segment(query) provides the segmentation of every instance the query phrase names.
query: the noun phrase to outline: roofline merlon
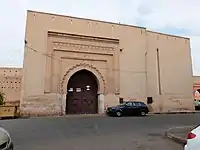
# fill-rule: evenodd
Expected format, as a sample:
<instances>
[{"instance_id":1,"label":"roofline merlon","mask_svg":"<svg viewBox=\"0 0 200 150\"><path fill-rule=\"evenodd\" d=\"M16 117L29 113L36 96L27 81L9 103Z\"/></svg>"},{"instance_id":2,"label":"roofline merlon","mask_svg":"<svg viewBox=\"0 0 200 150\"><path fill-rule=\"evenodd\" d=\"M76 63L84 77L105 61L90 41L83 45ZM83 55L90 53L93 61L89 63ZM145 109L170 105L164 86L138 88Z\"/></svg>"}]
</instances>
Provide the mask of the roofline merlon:
<instances>
[{"instance_id":1,"label":"roofline merlon","mask_svg":"<svg viewBox=\"0 0 200 150\"><path fill-rule=\"evenodd\" d=\"M188 37L181 36L169 34L165 33L159 32L148 30L145 31L149 32L162 35L174 37L179 38L183 38L189 40L191 39Z\"/></svg>"},{"instance_id":2,"label":"roofline merlon","mask_svg":"<svg viewBox=\"0 0 200 150\"><path fill-rule=\"evenodd\" d=\"M189 40L191 39L188 37L181 36L175 35L164 33L153 31L149 30L148 31L146 27L137 26L133 25L123 24L117 23L106 21L92 19L77 17L72 16L64 15L53 13L49 13L40 11L32 10L27 10L27 12L36 13L50 15L61 17L66 17L74 19L80 19L88 21L92 21L102 23L106 23L116 25L118 25L132 27L136 28L145 29L147 33L148 32L155 33L157 34L169 36L173 37L182 38Z\"/></svg>"},{"instance_id":3,"label":"roofline merlon","mask_svg":"<svg viewBox=\"0 0 200 150\"><path fill-rule=\"evenodd\" d=\"M71 16L58 14L54 13L49 13L40 11L28 10L27 11L27 12L38 13L42 14L51 15L63 17L68 17L74 19L80 19L88 21L92 21L102 23L106 23L116 25L120 25L125 26L139 28L147 30L145 29L147 28L143 27L137 26L125 24L118 23L106 21L92 19L77 17Z\"/></svg>"},{"instance_id":4,"label":"roofline merlon","mask_svg":"<svg viewBox=\"0 0 200 150\"><path fill-rule=\"evenodd\" d=\"M6 67L2 66L2 68L0 65L0 69L24 69L21 67Z\"/></svg>"}]
</instances>

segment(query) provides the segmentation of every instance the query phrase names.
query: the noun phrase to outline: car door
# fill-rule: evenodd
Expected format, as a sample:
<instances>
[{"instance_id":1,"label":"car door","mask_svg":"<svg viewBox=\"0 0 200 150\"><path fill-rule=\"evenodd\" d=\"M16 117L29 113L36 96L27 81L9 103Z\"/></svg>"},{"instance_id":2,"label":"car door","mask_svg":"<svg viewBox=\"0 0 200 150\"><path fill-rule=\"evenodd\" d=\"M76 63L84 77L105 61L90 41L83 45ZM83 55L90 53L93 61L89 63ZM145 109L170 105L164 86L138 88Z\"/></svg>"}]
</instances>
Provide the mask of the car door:
<instances>
[{"instance_id":1,"label":"car door","mask_svg":"<svg viewBox=\"0 0 200 150\"><path fill-rule=\"evenodd\" d=\"M127 116L132 115L132 102L126 102L125 105L123 112L125 116L126 115Z\"/></svg>"},{"instance_id":2,"label":"car door","mask_svg":"<svg viewBox=\"0 0 200 150\"><path fill-rule=\"evenodd\" d=\"M132 102L132 104L131 115L137 115L138 109L137 103L136 102Z\"/></svg>"}]
</instances>

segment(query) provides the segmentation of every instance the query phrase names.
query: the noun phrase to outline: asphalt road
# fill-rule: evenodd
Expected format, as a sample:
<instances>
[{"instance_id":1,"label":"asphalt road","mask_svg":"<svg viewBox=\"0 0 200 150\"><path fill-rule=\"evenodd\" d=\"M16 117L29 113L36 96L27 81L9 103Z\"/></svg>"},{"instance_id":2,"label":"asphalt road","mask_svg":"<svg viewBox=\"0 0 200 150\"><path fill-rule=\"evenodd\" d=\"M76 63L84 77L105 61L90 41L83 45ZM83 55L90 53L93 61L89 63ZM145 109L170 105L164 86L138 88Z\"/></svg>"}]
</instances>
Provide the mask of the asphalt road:
<instances>
[{"instance_id":1,"label":"asphalt road","mask_svg":"<svg viewBox=\"0 0 200 150\"><path fill-rule=\"evenodd\" d=\"M124 117L120 118L110 117L75 117L41 118L24 119L10 120L0 120L0 125L7 129L10 133L14 142L15 146L15 150L80 150L135 150L182 150L183 148L179 145L169 140L164 138L164 133L167 129L171 127L193 125L199 124L200 114L194 114L188 115L153 115L145 117Z\"/></svg>"}]
</instances>

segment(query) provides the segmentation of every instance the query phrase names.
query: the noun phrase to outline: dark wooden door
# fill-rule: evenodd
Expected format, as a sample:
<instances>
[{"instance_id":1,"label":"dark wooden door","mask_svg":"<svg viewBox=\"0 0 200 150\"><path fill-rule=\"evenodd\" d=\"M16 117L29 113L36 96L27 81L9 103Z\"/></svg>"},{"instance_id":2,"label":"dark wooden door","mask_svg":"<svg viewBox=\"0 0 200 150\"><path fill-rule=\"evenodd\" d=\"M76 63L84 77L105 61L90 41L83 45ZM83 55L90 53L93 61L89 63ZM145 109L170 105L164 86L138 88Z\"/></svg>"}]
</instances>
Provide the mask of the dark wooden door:
<instances>
[{"instance_id":1,"label":"dark wooden door","mask_svg":"<svg viewBox=\"0 0 200 150\"><path fill-rule=\"evenodd\" d=\"M68 92L66 102L66 113L69 114L92 114L97 113L98 103L98 99L97 95L98 87L95 76L90 72L86 70L81 70L83 71L79 71L72 76L69 81L68 86Z\"/></svg>"}]
</instances>

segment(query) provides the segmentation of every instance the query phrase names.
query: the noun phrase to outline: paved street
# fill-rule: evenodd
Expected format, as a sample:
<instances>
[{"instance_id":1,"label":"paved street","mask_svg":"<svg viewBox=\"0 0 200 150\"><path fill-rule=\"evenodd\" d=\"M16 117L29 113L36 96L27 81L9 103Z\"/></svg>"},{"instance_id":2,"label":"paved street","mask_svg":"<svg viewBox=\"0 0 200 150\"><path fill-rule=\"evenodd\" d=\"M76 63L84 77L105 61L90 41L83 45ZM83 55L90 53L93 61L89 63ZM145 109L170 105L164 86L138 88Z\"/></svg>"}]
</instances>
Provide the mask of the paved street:
<instances>
[{"instance_id":1,"label":"paved street","mask_svg":"<svg viewBox=\"0 0 200 150\"><path fill-rule=\"evenodd\" d=\"M194 125L199 124L200 114L194 114L188 115L152 115L145 117L125 117L121 118L107 117L75 117L41 118L26 119L8 120L0 120L0 126L2 126L10 132L14 142L16 150L62 150L64 149L71 150L117 150L180 150L183 148L181 146L163 137L163 133L170 127L181 126Z\"/></svg>"}]
</instances>

